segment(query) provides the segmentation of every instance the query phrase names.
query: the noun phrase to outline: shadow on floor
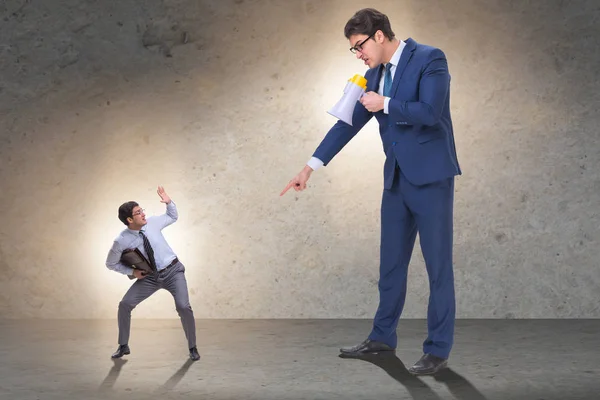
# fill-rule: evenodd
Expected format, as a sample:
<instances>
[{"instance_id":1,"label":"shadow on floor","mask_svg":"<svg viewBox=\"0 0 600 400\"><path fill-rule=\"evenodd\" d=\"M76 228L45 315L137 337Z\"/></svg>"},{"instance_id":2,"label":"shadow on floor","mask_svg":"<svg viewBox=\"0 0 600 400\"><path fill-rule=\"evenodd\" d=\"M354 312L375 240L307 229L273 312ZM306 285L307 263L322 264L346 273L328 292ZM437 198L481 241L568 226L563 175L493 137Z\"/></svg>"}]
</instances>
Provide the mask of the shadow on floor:
<instances>
[{"instance_id":1,"label":"shadow on floor","mask_svg":"<svg viewBox=\"0 0 600 400\"><path fill-rule=\"evenodd\" d=\"M112 360L114 364L109 371L107 375L101 384L98 390L103 391L110 389L113 387L118 377L123 366L127 363L128 359L117 358Z\"/></svg>"},{"instance_id":2,"label":"shadow on floor","mask_svg":"<svg viewBox=\"0 0 600 400\"><path fill-rule=\"evenodd\" d=\"M446 368L433 376L434 379L445 384L454 397L460 400L486 400L485 396L465 378L450 368Z\"/></svg>"},{"instance_id":3,"label":"shadow on floor","mask_svg":"<svg viewBox=\"0 0 600 400\"><path fill-rule=\"evenodd\" d=\"M175 388L175 387L181 380L185 375L190 367L194 362L189 358L179 369L179 370L172 375L164 384L157 388L156 393L164 393L169 391Z\"/></svg>"},{"instance_id":4,"label":"shadow on floor","mask_svg":"<svg viewBox=\"0 0 600 400\"><path fill-rule=\"evenodd\" d=\"M113 359L113 365L98 389L100 391L106 391L112 389L120 373L123 366L127 363L128 359ZM175 388L175 387L185 375L194 361L188 359L167 381L156 390L157 393L165 393Z\"/></svg>"},{"instance_id":5,"label":"shadow on floor","mask_svg":"<svg viewBox=\"0 0 600 400\"><path fill-rule=\"evenodd\" d=\"M422 379L408 372L407 368L394 352L384 352L376 354L366 354L357 356L340 354L339 357L345 359L356 359L368 362L381 368L391 377L405 387L414 399L441 399ZM446 368L433 376L434 379L447 385L448 389L457 400L485 400L485 397L470 382L460 375L449 368Z\"/></svg>"},{"instance_id":6,"label":"shadow on floor","mask_svg":"<svg viewBox=\"0 0 600 400\"><path fill-rule=\"evenodd\" d=\"M409 373L402 361L392 352L383 352L375 354L352 355L340 354L339 357L345 359L356 359L368 362L379 367L385 371L388 375L401 384L406 387L413 399L432 399L436 400L440 398L428 385L417 377Z\"/></svg>"}]
</instances>

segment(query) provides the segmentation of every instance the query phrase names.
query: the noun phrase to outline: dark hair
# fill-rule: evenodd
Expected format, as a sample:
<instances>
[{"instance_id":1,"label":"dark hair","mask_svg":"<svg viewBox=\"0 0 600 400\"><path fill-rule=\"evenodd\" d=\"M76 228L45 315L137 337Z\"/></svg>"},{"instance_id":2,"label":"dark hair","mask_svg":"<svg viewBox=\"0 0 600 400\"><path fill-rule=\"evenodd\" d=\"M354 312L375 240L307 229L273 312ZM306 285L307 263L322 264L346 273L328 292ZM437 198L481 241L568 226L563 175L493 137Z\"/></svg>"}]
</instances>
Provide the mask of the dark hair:
<instances>
[{"instance_id":1,"label":"dark hair","mask_svg":"<svg viewBox=\"0 0 600 400\"><path fill-rule=\"evenodd\" d=\"M134 208L140 205L136 202L134 201L130 201L125 203L124 203L119 207L118 212L118 219L126 225L129 226L129 224L126 218L133 217L132 213Z\"/></svg>"},{"instance_id":2,"label":"dark hair","mask_svg":"<svg viewBox=\"0 0 600 400\"><path fill-rule=\"evenodd\" d=\"M394 39L395 35L391 28L391 25L387 16L384 14L372 8L367 8L357 11L348 21L344 29L344 36L348 39L353 35L360 34L369 35L373 35L377 30L381 30L386 37L390 40Z\"/></svg>"}]
</instances>

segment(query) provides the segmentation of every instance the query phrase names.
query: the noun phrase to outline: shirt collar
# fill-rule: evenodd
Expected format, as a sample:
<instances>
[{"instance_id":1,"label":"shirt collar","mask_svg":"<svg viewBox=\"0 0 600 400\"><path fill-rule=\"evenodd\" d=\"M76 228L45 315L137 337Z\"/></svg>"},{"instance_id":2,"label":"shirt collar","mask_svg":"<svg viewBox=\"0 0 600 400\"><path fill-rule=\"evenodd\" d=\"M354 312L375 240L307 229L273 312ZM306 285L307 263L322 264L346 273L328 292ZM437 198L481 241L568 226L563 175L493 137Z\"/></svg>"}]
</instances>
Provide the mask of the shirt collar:
<instances>
[{"instance_id":1,"label":"shirt collar","mask_svg":"<svg viewBox=\"0 0 600 400\"><path fill-rule=\"evenodd\" d=\"M133 230L129 228L126 228L126 230L130 233L135 235L139 235L141 231L142 232L146 232L145 231L146 226L143 226L139 231L137 230Z\"/></svg>"},{"instance_id":2,"label":"shirt collar","mask_svg":"<svg viewBox=\"0 0 600 400\"><path fill-rule=\"evenodd\" d=\"M390 63L395 67L398 65L402 52L406 44L404 41L400 40L398 48L392 56L389 62Z\"/></svg>"}]
</instances>

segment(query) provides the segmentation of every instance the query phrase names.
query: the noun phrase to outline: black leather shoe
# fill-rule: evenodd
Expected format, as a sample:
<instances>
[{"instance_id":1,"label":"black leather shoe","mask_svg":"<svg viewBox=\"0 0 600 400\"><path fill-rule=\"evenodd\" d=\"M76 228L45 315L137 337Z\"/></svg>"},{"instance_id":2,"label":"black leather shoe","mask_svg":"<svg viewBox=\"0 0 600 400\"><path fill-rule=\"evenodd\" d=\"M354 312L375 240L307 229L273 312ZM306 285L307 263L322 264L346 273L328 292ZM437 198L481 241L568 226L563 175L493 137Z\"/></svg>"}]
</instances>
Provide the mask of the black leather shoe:
<instances>
[{"instance_id":1,"label":"black leather shoe","mask_svg":"<svg viewBox=\"0 0 600 400\"><path fill-rule=\"evenodd\" d=\"M384 343L370 340L371 339L367 339L359 344L352 347L344 347L340 348L340 352L344 354L349 354L356 355L368 353L377 353L387 351L394 351L395 349Z\"/></svg>"},{"instance_id":2,"label":"black leather shoe","mask_svg":"<svg viewBox=\"0 0 600 400\"><path fill-rule=\"evenodd\" d=\"M120 358L124 355L126 355L130 354L130 349L128 345L126 344L124 345L119 345L118 349L117 350L111 357L114 358Z\"/></svg>"},{"instance_id":3,"label":"black leather shoe","mask_svg":"<svg viewBox=\"0 0 600 400\"><path fill-rule=\"evenodd\" d=\"M447 366L447 360L433 355L428 353L423 355L419 361L418 361L411 367L407 370L412 374L417 375L430 375L436 373Z\"/></svg>"},{"instance_id":4,"label":"black leather shoe","mask_svg":"<svg viewBox=\"0 0 600 400\"><path fill-rule=\"evenodd\" d=\"M196 361L200 359L200 356L198 352L196 347L194 347L190 349L190 351L189 355L191 360Z\"/></svg>"}]
</instances>

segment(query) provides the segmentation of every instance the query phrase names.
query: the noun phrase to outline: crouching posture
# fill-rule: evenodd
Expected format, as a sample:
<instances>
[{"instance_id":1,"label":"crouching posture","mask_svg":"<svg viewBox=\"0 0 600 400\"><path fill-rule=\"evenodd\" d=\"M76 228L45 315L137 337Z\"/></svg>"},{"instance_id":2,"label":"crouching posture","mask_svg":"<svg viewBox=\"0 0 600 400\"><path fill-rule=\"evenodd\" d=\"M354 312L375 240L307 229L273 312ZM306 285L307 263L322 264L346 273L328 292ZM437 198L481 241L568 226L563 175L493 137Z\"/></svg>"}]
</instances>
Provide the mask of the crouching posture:
<instances>
[{"instance_id":1,"label":"crouching posture","mask_svg":"<svg viewBox=\"0 0 600 400\"><path fill-rule=\"evenodd\" d=\"M130 353L129 343L131 316L131 311L144 300L161 288L168 290L174 298L176 309L180 317L188 344L190 358L195 361L201 359L196 347L195 318L190 304L184 265L180 262L162 234L162 230L175 222L178 218L177 207L160 185L157 191L162 203L166 203L166 213L159 216L146 217L143 209L134 201L126 202L119 207L118 217L127 227L115 239L106 259L106 266L110 269L136 279L119 304L118 310L119 346L111 358L119 358Z\"/></svg>"}]
</instances>

